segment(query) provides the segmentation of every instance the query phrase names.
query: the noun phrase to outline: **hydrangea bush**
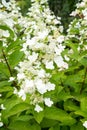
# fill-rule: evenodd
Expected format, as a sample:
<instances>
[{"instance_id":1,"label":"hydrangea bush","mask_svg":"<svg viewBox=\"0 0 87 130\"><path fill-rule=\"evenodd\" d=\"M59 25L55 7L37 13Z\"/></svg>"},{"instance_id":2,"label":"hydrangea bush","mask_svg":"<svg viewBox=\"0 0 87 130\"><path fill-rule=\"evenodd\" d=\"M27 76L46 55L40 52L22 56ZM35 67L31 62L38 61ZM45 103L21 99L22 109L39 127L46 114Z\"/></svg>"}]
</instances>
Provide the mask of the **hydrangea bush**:
<instances>
[{"instance_id":1,"label":"hydrangea bush","mask_svg":"<svg viewBox=\"0 0 87 130\"><path fill-rule=\"evenodd\" d=\"M35 110L38 112L43 110L43 107L39 106L40 103L45 103L46 106L51 107L51 106L53 103L50 98L45 95L45 93L49 92L55 89L55 84L53 83L51 83L50 78L52 77L52 73L56 70L62 70L66 68L68 68L68 64L64 61L61 55L61 53L64 49L64 46L61 44L64 40L64 36L60 34L60 32L62 28L62 26L60 26L59 31L56 26L56 25L61 23L60 22L59 19L55 19L54 15L51 15L51 13L49 9L46 1L33 1L35 0L31 1L34 2L27 15L27 19L26 23L29 25L26 25L24 33L26 35L22 38L26 41L25 42L22 47L23 47L22 50L24 52L25 56L24 61L19 63L17 68L16 66L15 68L18 72L17 77L18 83L20 87L20 89L18 92L16 88L14 92L14 93L18 94L23 100L25 100L27 94L31 96L27 98L31 99L30 100L30 104L36 105L35 106Z\"/></svg>"},{"instance_id":2,"label":"hydrangea bush","mask_svg":"<svg viewBox=\"0 0 87 130\"><path fill-rule=\"evenodd\" d=\"M52 11L50 11L47 0L31 0L32 4L31 8L29 8L28 12L25 17L22 16L19 8L14 0L7 2L4 0L0 4L0 52L1 50L0 57L0 129L3 130L65 130L84 130L87 126L87 108L86 104L87 100L87 91L86 87L87 83L86 79L87 67L87 56L86 51L87 45L86 34L87 18L86 13L87 1L85 0L77 4L77 9L70 14L75 17L69 26L66 37L63 33L63 28L60 21L61 21L60 17L55 17Z\"/></svg>"}]
</instances>

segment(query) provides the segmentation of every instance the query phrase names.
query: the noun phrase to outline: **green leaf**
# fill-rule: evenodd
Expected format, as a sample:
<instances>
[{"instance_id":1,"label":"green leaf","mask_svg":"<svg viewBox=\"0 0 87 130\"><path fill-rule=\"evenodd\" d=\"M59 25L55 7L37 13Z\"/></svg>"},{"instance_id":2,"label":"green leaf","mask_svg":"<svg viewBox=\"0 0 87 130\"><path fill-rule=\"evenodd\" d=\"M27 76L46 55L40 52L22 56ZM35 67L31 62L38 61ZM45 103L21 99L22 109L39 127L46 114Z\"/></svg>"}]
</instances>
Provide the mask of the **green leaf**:
<instances>
[{"instance_id":1,"label":"green leaf","mask_svg":"<svg viewBox=\"0 0 87 130\"><path fill-rule=\"evenodd\" d=\"M48 129L50 130L54 130L52 126L51 128Z\"/></svg>"},{"instance_id":2,"label":"green leaf","mask_svg":"<svg viewBox=\"0 0 87 130\"><path fill-rule=\"evenodd\" d=\"M0 87L0 93L4 92L13 91L13 88L10 86L3 86L5 87Z\"/></svg>"},{"instance_id":3,"label":"green leaf","mask_svg":"<svg viewBox=\"0 0 87 130\"><path fill-rule=\"evenodd\" d=\"M59 124L58 124L54 126L49 129L50 130L60 130L60 128ZM64 130L65 130L65 129L64 128Z\"/></svg>"},{"instance_id":4,"label":"green leaf","mask_svg":"<svg viewBox=\"0 0 87 130\"><path fill-rule=\"evenodd\" d=\"M70 129L66 126L61 126L61 130L68 130Z\"/></svg>"},{"instance_id":5,"label":"green leaf","mask_svg":"<svg viewBox=\"0 0 87 130\"><path fill-rule=\"evenodd\" d=\"M16 41L12 41L10 44L10 46L9 44L6 50L7 50L7 52L19 49L21 48L21 45L23 42L24 41L17 38Z\"/></svg>"},{"instance_id":6,"label":"green leaf","mask_svg":"<svg viewBox=\"0 0 87 130\"><path fill-rule=\"evenodd\" d=\"M0 130L10 130L7 128L0 128Z\"/></svg>"},{"instance_id":7,"label":"green leaf","mask_svg":"<svg viewBox=\"0 0 87 130\"><path fill-rule=\"evenodd\" d=\"M2 50L3 46L3 42L1 40L0 42L0 52Z\"/></svg>"},{"instance_id":8,"label":"green leaf","mask_svg":"<svg viewBox=\"0 0 87 130\"><path fill-rule=\"evenodd\" d=\"M9 123L11 124L7 127L11 130L41 130L40 126L37 124L36 123L30 124L30 122L19 121L15 121L17 122Z\"/></svg>"},{"instance_id":9,"label":"green leaf","mask_svg":"<svg viewBox=\"0 0 87 130\"><path fill-rule=\"evenodd\" d=\"M74 52L70 55L69 53L68 55L69 57L74 59L77 60L78 60L79 55L78 51L77 47L78 49L78 44L74 44L70 41L67 41L66 45L72 49L73 51Z\"/></svg>"},{"instance_id":10,"label":"green leaf","mask_svg":"<svg viewBox=\"0 0 87 130\"><path fill-rule=\"evenodd\" d=\"M81 122L79 122L75 124L70 127L70 130L84 130L84 128Z\"/></svg>"},{"instance_id":11,"label":"green leaf","mask_svg":"<svg viewBox=\"0 0 87 130\"><path fill-rule=\"evenodd\" d=\"M82 117L87 117L87 112L83 112L82 110L79 110L74 112L76 115L84 116Z\"/></svg>"},{"instance_id":12,"label":"green leaf","mask_svg":"<svg viewBox=\"0 0 87 130\"><path fill-rule=\"evenodd\" d=\"M10 73L6 64L7 63L1 63L0 61L0 72L3 76L7 78L8 77L10 76ZM0 78L1 78L1 77L0 76Z\"/></svg>"},{"instance_id":13,"label":"green leaf","mask_svg":"<svg viewBox=\"0 0 87 130\"><path fill-rule=\"evenodd\" d=\"M79 110L79 108L77 104L75 104L75 101L74 103L72 99L70 100L68 100L64 102L64 109L68 111L75 111Z\"/></svg>"},{"instance_id":14,"label":"green leaf","mask_svg":"<svg viewBox=\"0 0 87 130\"><path fill-rule=\"evenodd\" d=\"M68 99L72 98L72 94L71 96L69 92L65 92L65 90L62 90L58 95L58 100L62 100L66 101Z\"/></svg>"},{"instance_id":15,"label":"green leaf","mask_svg":"<svg viewBox=\"0 0 87 130\"><path fill-rule=\"evenodd\" d=\"M6 109L6 111L10 111L14 106L24 101L22 101L22 100L18 98L14 95L10 98L5 100L7 101L4 102L4 105ZM10 104L10 105L9 106L9 104Z\"/></svg>"},{"instance_id":16,"label":"green leaf","mask_svg":"<svg viewBox=\"0 0 87 130\"><path fill-rule=\"evenodd\" d=\"M13 108L18 104L23 103L23 101L15 96L16 95L12 95L11 97L7 99L5 97L4 103L3 101L4 107L7 109L3 110L2 111L2 119L4 123L8 124L8 118L6 117L9 117L9 114L12 115L12 109L15 110ZM14 110L13 113L14 114L15 114ZM11 114L10 112L11 109Z\"/></svg>"},{"instance_id":17,"label":"green leaf","mask_svg":"<svg viewBox=\"0 0 87 130\"><path fill-rule=\"evenodd\" d=\"M51 80L52 79L53 82L55 82L55 84L61 83L64 78L65 80L66 76L65 77L64 72L57 72L59 73L55 72L54 71L54 75L53 73ZM62 79L62 80L61 81L61 79Z\"/></svg>"},{"instance_id":18,"label":"green leaf","mask_svg":"<svg viewBox=\"0 0 87 130\"><path fill-rule=\"evenodd\" d=\"M77 60L84 66L87 67L87 55L83 57L81 57Z\"/></svg>"},{"instance_id":19,"label":"green leaf","mask_svg":"<svg viewBox=\"0 0 87 130\"><path fill-rule=\"evenodd\" d=\"M87 97L83 97L81 100L80 107L82 111L87 112Z\"/></svg>"},{"instance_id":20,"label":"green leaf","mask_svg":"<svg viewBox=\"0 0 87 130\"><path fill-rule=\"evenodd\" d=\"M6 80L7 81L0 81L0 88L2 88L2 87L11 85L11 83Z\"/></svg>"},{"instance_id":21,"label":"green leaf","mask_svg":"<svg viewBox=\"0 0 87 130\"><path fill-rule=\"evenodd\" d=\"M9 110L11 111L4 110L3 113L4 118L7 118L14 115L24 111L25 110L29 109L29 104L25 103L21 103L16 105L11 109Z\"/></svg>"},{"instance_id":22,"label":"green leaf","mask_svg":"<svg viewBox=\"0 0 87 130\"><path fill-rule=\"evenodd\" d=\"M51 127L57 124L58 122L58 121L50 119L44 118L43 118L42 122L40 124L42 128Z\"/></svg>"},{"instance_id":23,"label":"green leaf","mask_svg":"<svg viewBox=\"0 0 87 130\"><path fill-rule=\"evenodd\" d=\"M22 51L18 50L15 51L10 55L8 60L10 65L12 66L10 67L14 67L22 60L24 53Z\"/></svg>"},{"instance_id":24,"label":"green leaf","mask_svg":"<svg viewBox=\"0 0 87 130\"><path fill-rule=\"evenodd\" d=\"M34 118L33 116L29 115L22 115L17 117L16 115L14 119L14 117L10 119L13 119L13 123L15 121L26 121L26 122Z\"/></svg>"},{"instance_id":25,"label":"green leaf","mask_svg":"<svg viewBox=\"0 0 87 130\"><path fill-rule=\"evenodd\" d=\"M66 125L71 125L75 123L77 121L73 118L67 113L63 110L55 107L50 107L52 108L46 108L45 111L45 118L56 120L57 120Z\"/></svg>"},{"instance_id":26,"label":"green leaf","mask_svg":"<svg viewBox=\"0 0 87 130\"><path fill-rule=\"evenodd\" d=\"M77 74L74 74L68 75L64 83L67 87L68 86L72 87L75 91L76 92L80 92L81 87L79 86L81 86L81 82L83 82L83 75L81 75L81 74L77 72ZM82 71L82 73L83 73L83 72ZM80 84L79 85L79 83L80 83Z\"/></svg>"},{"instance_id":27,"label":"green leaf","mask_svg":"<svg viewBox=\"0 0 87 130\"><path fill-rule=\"evenodd\" d=\"M34 117L36 121L40 124L43 119L44 115L44 111L42 111L38 113L36 112L34 112Z\"/></svg>"},{"instance_id":28,"label":"green leaf","mask_svg":"<svg viewBox=\"0 0 87 130\"><path fill-rule=\"evenodd\" d=\"M0 93L5 92L12 92L13 90L13 89L10 85L12 84L6 80L7 81L0 81Z\"/></svg>"},{"instance_id":29,"label":"green leaf","mask_svg":"<svg viewBox=\"0 0 87 130\"><path fill-rule=\"evenodd\" d=\"M13 87L11 91L9 87L9 91L5 93L6 95L5 99L6 98L7 99L12 97L13 95Z\"/></svg>"}]
</instances>

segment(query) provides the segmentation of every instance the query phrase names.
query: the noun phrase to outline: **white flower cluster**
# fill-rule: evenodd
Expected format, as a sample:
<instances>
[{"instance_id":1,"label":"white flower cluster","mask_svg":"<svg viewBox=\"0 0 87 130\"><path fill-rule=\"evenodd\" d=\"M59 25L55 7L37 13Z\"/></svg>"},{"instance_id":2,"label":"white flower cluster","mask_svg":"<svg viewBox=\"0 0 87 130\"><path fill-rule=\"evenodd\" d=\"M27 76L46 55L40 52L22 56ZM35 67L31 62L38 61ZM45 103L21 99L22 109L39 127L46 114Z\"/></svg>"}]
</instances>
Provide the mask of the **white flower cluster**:
<instances>
[{"instance_id":1,"label":"white flower cluster","mask_svg":"<svg viewBox=\"0 0 87 130\"><path fill-rule=\"evenodd\" d=\"M24 24L25 28L23 40L25 40L25 42L23 45L22 51L24 52L25 56L25 57L24 61L19 63L18 67L14 68L18 71L17 77L18 85L20 86L20 90L15 89L14 93L15 93L24 100L25 100L28 93L30 96L30 104L36 105L35 106L35 111L37 111L38 112L43 110L44 109L40 106L41 102L43 105L43 102L46 106L51 107L53 103L53 101L51 101L50 97L45 97L45 93L46 93L55 89L55 84L51 83L50 81L52 70L56 70L55 69L60 71L68 68L68 65L64 60L61 54L65 47L61 44L64 40L64 36L59 33L63 31L63 28L60 23L60 18L55 18L55 17L51 12L49 9L47 2L47 0L43 1L44 0L32 0L32 5L27 14L26 20L21 22L26 22L26 24ZM47 70L51 70L49 71L47 73Z\"/></svg>"},{"instance_id":2,"label":"white flower cluster","mask_svg":"<svg viewBox=\"0 0 87 130\"><path fill-rule=\"evenodd\" d=\"M81 10L83 13L85 11L87 7L86 4L87 4L87 0L82 0L82 1L76 4L76 10L74 11L69 15L74 16L75 16L81 13ZM83 15L85 15L84 13ZM84 10L84 11L83 11L83 10Z\"/></svg>"},{"instance_id":3,"label":"white flower cluster","mask_svg":"<svg viewBox=\"0 0 87 130\"><path fill-rule=\"evenodd\" d=\"M23 51L25 55L25 56L24 60L20 62L18 66L16 67L15 68L17 72L17 80L19 88L19 90L18 91L15 87L14 93L16 94L24 100L26 100L28 94L30 100L30 104L34 105L35 107L35 111L39 112L43 110L43 107L39 106L44 103L46 106L51 107L53 103L53 102L50 98L50 97L45 96L46 93L55 90L55 84L53 84L50 80L53 71L61 71L68 68L68 64L66 63L64 58L62 56L62 51L64 50L65 46L63 46L62 41L63 43L65 38L61 33L63 32L63 28L61 25L60 18L58 17L56 18L50 10L48 6L47 0L31 0L32 4L32 5L27 14L25 17L22 16L20 12L19 13L20 8L16 6L16 1L12 0L9 2L4 1L6 0L2 0L2 4L0 4L0 24L2 25L6 25L12 29L17 37L18 32L19 32L23 30L24 32L22 39L24 42L21 51ZM3 33L1 29L1 35L3 35L4 39L8 38L10 34L7 30L3 31ZM13 81L15 77L9 77L9 82ZM6 46L6 43L4 42L3 46L7 47ZM3 10L4 6L7 9Z\"/></svg>"},{"instance_id":4,"label":"white flower cluster","mask_svg":"<svg viewBox=\"0 0 87 130\"><path fill-rule=\"evenodd\" d=\"M19 21L18 20L22 17L20 11L19 13L20 8L16 6L16 1L12 0L8 2L5 1L7 0L2 0L2 2L0 4L0 24L9 26L10 28L14 29L15 23L16 25Z\"/></svg>"},{"instance_id":5,"label":"white flower cluster","mask_svg":"<svg viewBox=\"0 0 87 130\"><path fill-rule=\"evenodd\" d=\"M6 2L6 0L1 0L0 3L0 44L4 50L10 45L12 41L16 41L16 40L18 37L18 35L24 28L23 24L21 22L23 18L23 17L20 12L20 8L15 4L18 3L14 0L10 0L9 2ZM3 58L2 57L2 53L0 53L0 62L4 62ZM9 51L10 55L12 53L11 50ZM10 39L12 40L9 40Z\"/></svg>"},{"instance_id":6,"label":"white flower cluster","mask_svg":"<svg viewBox=\"0 0 87 130\"><path fill-rule=\"evenodd\" d=\"M11 34L10 35L11 31L10 33L9 29L13 30L14 34L14 39L12 40L16 40L18 32L19 32L21 31L23 27L20 23L20 19L21 19L23 18L20 12L20 8L18 6L17 8L16 1L12 0L8 2L5 1L7 0L1 0L0 3L0 41L2 42L3 46L3 48L5 48L11 43L8 43L8 38L9 38ZM5 29L5 26L7 26L7 29ZM19 29L17 29L17 26L19 26ZM0 63L2 61L1 59Z\"/></svg>"},{"instance_id":7,"label":"white flower cluster","mask_svg":"<svg viewBox=\"0 0 87 130\"><path fill-rule=\"evenodd\" d=\"M71 16L75 16L75 18L71 23L69 26L69 29L67 30L68 34L66 37L67 40L74 39L71 41L75 40L77 42L73 42L77 44L77 49L79 52L87 50L87 43L86 45L87 41L87 0L83 0L83 1L77 4L77 9L71 13ZM70 50L71 53L74 53L72 52L74 51Z\"/></svg>"},{"instance_id":8,"label":"white flower cluster","mask_svg":"<svg viewBox=\"0 0 87 130\"><path fill-rule=\"evenodd\" d=\"M60 70L65 69L63 68L68 68L68 66L64 61L61 55L61 53L64 49L65 48L62 44L62 43L64 40L64 36L59 34L61 33L60 32L64 31L63 30L61 25L60 24L60 18L55 18L55 17L51 12L48 7L47 1L45 0L44 2L41 0L39 2L35 0L33 0L34 4L33 2L31 9L30 7L29 12L27 15L28 19L28 25L25 31L26 37L26 41L24 45L23 43L23 50L27 58L30 60L31 57L32 59L32 56L30 56L29 51L30 49L30 54L32 52L38 53L36 55L40 54L39 55L39 58L43 61L41 61L45 66L47 69L51 69L51 70L55 68L54 63L55 63ZM57 27L58 23L59 25L61 26ZM45 3L44 5L41 3ZM28 47L29 49L27 49Z\"/></svg>"}]
</instances>

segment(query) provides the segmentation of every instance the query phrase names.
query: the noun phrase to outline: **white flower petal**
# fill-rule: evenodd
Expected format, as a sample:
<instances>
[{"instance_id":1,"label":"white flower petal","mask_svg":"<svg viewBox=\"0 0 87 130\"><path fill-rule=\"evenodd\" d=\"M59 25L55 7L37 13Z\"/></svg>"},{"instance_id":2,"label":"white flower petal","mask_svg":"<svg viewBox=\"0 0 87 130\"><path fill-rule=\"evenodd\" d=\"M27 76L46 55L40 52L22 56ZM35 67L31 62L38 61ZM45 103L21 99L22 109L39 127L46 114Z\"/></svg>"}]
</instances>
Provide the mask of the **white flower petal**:
<instances>
[{"instance_id":1,"label":"white flower petal","mask_svg":"<svg viewBox=\"0 0 87 130\"><path fill-rule=\"evenodd\" d=\"M50 70L54 69L53 61L47 61L46 64L46 68L48 69L52 69Z\"/></svg>"},{"instance_id":2,"label":"white flower petal","mask_svg":"<svg viewBox=\"0 0 87 130\"><path fill-rule=\"evenodd\" d=\"M3 34L1 34L5 37L9 37L10 35L8 29L7 31L3 31Z\"/></svg>"},{"instance_id":3,"label":"white flower petal","mask_svg":"<svg viewBox=\"0 0 87 130\"><path fill-rule=\"evenodd\" d=\"M4 110L6 109L2 103L0 107L3 111Z\"/></svg>"},{"instance_id":4,"label":"white flower petal","mask_svg":"<svg viewBox=\"0 0 87 130\"><path fill-rule=\"evenodd\" d=\"M10 77L8 82L11 82L15 80L15 77Z\"/></svg>"},{"instance_id":5,"label":"white flower petal","mask_svg":"<svg viewBox=\"0 0 87 130\"><path fill-rule=\"evenodd\" d=\"M43 81L39 79L35 84L36 84L37 91L41 94L43 94L47 92L47 90L46 85L42 82Z\"/></svg>"},{"instance_id":6,"label":"white flower petal","mask_svg":"<svg viewBox=\"0 0 87 130\"><path fill-rule=\"evenodd\" d=\"M4 126L3 125L3 122L0 122L0 127Z\"/></svg>"},{"instance_id":7,"label":"white flower petal","mask_svg":"<svg viewBox=\"0 0 87 130\"><path fill-rule=\"evenodd\" d=\"M37 103L34 110L38 112L39 113L41 111L43 111L43 109L44 108L40 107Z\"/></svg>"},{"instance_id":8,"label":"white flower petal","mask_svg":"<svg viewBox=\"0 0 87 130\"><path fill-rule=\"evenodd\" d=\"M45 105L49 107L51 107L53 103L54 102L49 99L51 98L44 98Z\"/></svg>"},{"instance_id":9,"label":"white flower petal","mask_svg":"<svg viewBox=\"0 0 87 130\"><path fill-rule=\"evenodd\" d=\"M83 124L84 127L87 128L87 122L86 120Z\"/></svg>"}]
</instances>

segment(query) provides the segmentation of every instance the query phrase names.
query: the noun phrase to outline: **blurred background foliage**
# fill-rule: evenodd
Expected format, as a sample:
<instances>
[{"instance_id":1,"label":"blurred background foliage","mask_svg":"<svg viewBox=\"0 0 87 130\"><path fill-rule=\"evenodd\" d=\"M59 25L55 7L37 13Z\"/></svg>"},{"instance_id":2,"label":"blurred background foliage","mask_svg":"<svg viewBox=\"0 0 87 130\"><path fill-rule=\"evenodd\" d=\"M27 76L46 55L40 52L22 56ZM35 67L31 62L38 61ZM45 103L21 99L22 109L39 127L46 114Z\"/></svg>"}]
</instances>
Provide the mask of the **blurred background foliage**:
<instances>
[{"instance_id":1,"label":"blurred background foliage","mask_svg":"<svg viewBox=\"0 0 87 130\"><path fill-rule=\"evenodd\" d=\"M74 10L75 10L76 6L76 2L77 4L79 0L49 0L49 6L52 11L53 11L56 16L60 16L61 17L61 21L64 27L64 32L66 32L66 28L67 29L70 22L70 21L74 18L70 17L70 13Z\"/></svg>"},{"instance_id":2,"label":"blurred background foliage","mask_svg":"<svg viewBox=\"0 0 87 130\"><path fill-rule=\"evenodd\" d=\"M29 7L31 7L31 0L16 0L21 8L21 11L23 15L26 15L27 12Z\"/></svg>"},{"instance_id":3,"label":"blurred background foliage","mask_svg":"<svg viewBox=\"0 0 87 130\"><path fill-rule=\"evenodd\" d=\"M48 0L50 9L53 11L56 16L60 16L61 17L61 21L64 27L64 31L66 34L66 29L67 29L70 22L70 21L74 18L70 17L70 13L75 9L76 5L76 3L80 0ZM28 9L31 5L31 0L16 0L20 6L21 8L22 14L25 15L28 10Z\"/></svg>"}]
</instances>

